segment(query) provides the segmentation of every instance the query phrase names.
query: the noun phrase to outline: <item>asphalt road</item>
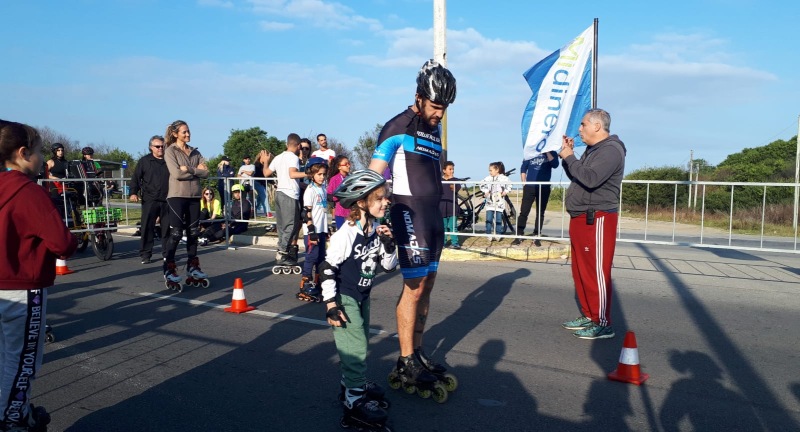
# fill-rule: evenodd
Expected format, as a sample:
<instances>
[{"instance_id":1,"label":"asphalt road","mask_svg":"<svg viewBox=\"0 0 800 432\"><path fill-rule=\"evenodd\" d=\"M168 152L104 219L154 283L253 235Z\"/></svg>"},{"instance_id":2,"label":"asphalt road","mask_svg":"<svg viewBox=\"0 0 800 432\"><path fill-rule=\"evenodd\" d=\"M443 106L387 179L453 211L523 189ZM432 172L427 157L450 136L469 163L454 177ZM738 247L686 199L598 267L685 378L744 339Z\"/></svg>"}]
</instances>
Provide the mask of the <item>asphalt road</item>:
<instances>
[{"instance_id":1,"label":"asphalt road","mask_svg":"<svg viewBox=\"0 0 800 432\"><path fill-rule=\"evenodd\" d=\"M391 390L390 424L395 431L549 431L800 430L800 334L795 327L800 305L800 267L796 255L741 252L620 243L615 260L613 315L617 338L593 342L576 339L558 324L577 315L568 262L533 263L512 261L442 263L425 338L426 349L437 359L445 359L461 383L445 405ZM274 275L268 270L275 253L256 249L202 248L203 269L212 275L212 288L188 288L178 295L165 289L158 264L139 265L136 240L117 235L115 259L101 263L89 251L67 262L75 274L59 277L50 294L48 317L58 341L47 345L45 364L34 386L34 403L44 405L54 416L50 431L339 431L338 361L330 330L324 324L322 306L296 301L297 276ZM398 354L393 310L402 279L396 274L381 275L373 292L369 377L383 384ZM605 375L616 368L625 331L635 331L642 370L651 377L642 387L608 381ZM229 305L235 277L243 278L247 301L259 310L241 315L222 312Z\"/></svg>"}]
</instances>

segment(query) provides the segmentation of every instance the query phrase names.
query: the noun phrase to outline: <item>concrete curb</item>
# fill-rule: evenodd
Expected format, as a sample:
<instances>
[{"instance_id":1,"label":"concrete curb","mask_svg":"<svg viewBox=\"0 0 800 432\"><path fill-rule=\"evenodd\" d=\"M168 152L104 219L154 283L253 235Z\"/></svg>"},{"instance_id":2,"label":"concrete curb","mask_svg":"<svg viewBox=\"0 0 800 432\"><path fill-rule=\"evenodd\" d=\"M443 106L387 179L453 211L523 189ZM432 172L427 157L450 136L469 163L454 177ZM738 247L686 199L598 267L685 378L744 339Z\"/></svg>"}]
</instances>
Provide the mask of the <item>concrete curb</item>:
<instances>
[{"instance_id":1,"label":"concrete curb","mask_svg":"<svg viewBox=\"0 0 800 432\"><path fill-rule=\"evenodd\" d=\"M569 257L570 251L569 244L556 241L542 240L542 247L533 246L531 240L525 240L522 245L513 247L500 245L494 246L463 246L458 250L446 248L442 252L441 261L450 262L483 261L542 261L565 260ZM272 248L276 248L278 239L274 236L233 235L230 240L231 246L254 246ZM133 235L137 229L120 229L120 234ZM525 242L532 246L524 246ZM300 243L302 249L302 242Z\"/></svg>"}]
</instances>

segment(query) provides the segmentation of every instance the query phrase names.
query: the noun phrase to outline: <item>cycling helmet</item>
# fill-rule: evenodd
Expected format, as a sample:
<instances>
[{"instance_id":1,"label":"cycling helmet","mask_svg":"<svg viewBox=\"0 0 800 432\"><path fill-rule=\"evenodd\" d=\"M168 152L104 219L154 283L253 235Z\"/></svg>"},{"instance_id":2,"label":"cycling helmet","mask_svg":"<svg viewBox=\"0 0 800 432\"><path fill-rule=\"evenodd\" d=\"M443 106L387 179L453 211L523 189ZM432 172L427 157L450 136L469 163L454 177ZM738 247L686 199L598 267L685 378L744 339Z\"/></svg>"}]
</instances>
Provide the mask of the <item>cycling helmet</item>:
<instances>
[{"instance_id":1,"label":"cycling helmet","mask_svg":"<svg viewBox=\"0 0 800 432\"><path fill-rule=\"evenodd\" d=\"M65 148L63 144L59 143L55 143L51 145L51 150L53 154L54 155L55 155L57 150L60 149L64 150Z\"/></svg>"},{"instance_id":2,"label":"cycling helmet","mask_svg":"<svg viewBox=\"0 0 800 432\"><path fill-rule=\"evenodd\" d=\"M242 192L244 189L243 185L239 184L234 184L231 188L231 192L238 191Z\"/></svg>"},{"instance_id":3,"label":"cycling helmet","mask_svg":"<svg viewBox=\"0 0 800 432\"><path fill-rule=\"evenodd\" d=\"M94 152L93 148L89 147L83 147L81 151L82 155L93 155L94 153Z\"/></svg>"},{"instance_id":4,"label":"cycling helmet","mask_svg":"<svg viewBox=\"0 0 800 432\"><path fill-rule=\"evenodd\" d=\"M305 170L307 171L314 165L323 165L328 166L328 162L326 159L318 157L311 157L307 162L305 166Z\"/></svg>"},{"instance_id":5,"label":"cycling helmet","mask_svg":"<svg viewBox=\"0 0 800 432\"><path fill-rule=\"evenodd\" d=\"M338 198L341 206L348 209L359 200L364 198L372 191L386 183L386 179L381 175L371 170L360 170L347 176L334 193L334 197Z\"/></svg>"},{"instance_id":6,"label":"cycling helmet","mask_svg":"<svg viewBox=\"0 0 800 432\"><path fill-rule=\"evenodd\" d=\"M456 97L456 80L450 71L432 59L424 64L420 70L417 77L417 94L430 100L435 103L446 105L453 103Z\"/></svg>"}]
</instances>

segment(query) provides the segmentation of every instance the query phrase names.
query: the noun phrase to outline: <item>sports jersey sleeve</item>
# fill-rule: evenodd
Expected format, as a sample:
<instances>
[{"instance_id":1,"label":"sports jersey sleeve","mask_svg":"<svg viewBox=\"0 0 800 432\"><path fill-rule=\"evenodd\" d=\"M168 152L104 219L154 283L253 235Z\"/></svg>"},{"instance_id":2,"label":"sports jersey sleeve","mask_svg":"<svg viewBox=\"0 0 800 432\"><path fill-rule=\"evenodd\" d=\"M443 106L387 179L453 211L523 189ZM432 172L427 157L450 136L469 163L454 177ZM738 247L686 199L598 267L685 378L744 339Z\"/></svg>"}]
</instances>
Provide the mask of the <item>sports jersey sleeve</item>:
<instances>
[{"instance_id":1,"label":"sports jersey sleeve","mask_svg":"<svg viewBox=\"0 0 800 432\"><path fill-rule=\"evenodd\" d=\"M403 134L398 134L386 137L379 137L379 144L377 145L373 154L373 159L378 159L388 163L396 153L403 143L405 135Z\"/></svg>"},{"instance_id":2,"label":"sports jersey sleeve","mask_svg":"<svg viewBox=\"0 0 800 432\"><path fill-rule=\"evenodd\" d=\"M325 260L337 274L336 279L325 279L322 283L322 293L323 299L330 299L336 296L337 288L336 281L339 279L338 274L340 266L352 253L353 245L357 233L348 225L344 225L341 229L336 232L331 238L329 243L326 248L326 256Z\"/></svg>"}]
</instances>

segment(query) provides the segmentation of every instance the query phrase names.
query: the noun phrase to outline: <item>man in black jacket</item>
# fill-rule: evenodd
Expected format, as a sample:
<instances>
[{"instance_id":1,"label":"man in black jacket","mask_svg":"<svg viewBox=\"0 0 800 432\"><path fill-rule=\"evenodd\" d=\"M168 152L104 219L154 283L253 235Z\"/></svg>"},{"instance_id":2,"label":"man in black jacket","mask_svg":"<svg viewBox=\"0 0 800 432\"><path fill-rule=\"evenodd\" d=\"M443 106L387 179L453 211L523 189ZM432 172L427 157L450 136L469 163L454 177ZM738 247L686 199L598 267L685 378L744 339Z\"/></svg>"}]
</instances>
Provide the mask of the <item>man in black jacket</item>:
<instances>
[{"instance_id":1,"label":"man in black jacket","mask_svg":"<svg viewBox=\"0 0 800 432\"><path fill-rule=\"evenodd\" d=\"M160 219L162 250L162 256L166 251L166 242L169 224L164 222L168 220L169 208L166 201L168 190L169 173L164 158L164 138L157 135L151 138L149 144L150 154L143 157L138 161L131 181L130 196L130 202L142 202L141 227L141 240L140 255L142 259L142 264L147 264L151 262L152 250L154 242L156 219Z\"/></svg>"}]
</instances>

